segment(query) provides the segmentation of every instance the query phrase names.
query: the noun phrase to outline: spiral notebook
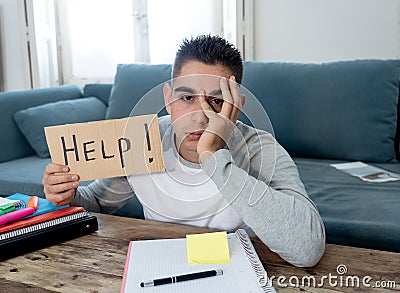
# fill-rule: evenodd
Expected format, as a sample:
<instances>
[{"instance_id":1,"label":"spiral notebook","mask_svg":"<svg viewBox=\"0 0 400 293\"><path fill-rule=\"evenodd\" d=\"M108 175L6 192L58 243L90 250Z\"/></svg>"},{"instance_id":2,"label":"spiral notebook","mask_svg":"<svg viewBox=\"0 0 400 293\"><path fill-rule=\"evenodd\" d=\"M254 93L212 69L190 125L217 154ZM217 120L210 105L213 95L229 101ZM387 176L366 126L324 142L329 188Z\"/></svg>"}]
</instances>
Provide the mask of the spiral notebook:
<instances>
[{"instance_id":1,"label":"spiral notebook","mask_svg":"<svg viewBox=\"0 0 400 293\"><path fill-rule=\"evenodd\" d=\"M98 229L97 217L91 215L81 207L66 207L32 217L7 224L0 227L0 261L42 248L68 240L91 233Z\"/></svg>"},{"instance_id":2,"label":"spiral notebook","mask_svg":"<svg viewBox=\"0 0 400 293\"><path fill-rule=\"evenodd\" d=\"M233 233L228 234L228 242L230 254L230 264L189 264L186 251L186 238L137 241L131 241L129 245L124 274L121 288L121 292L143 292L147 293L160 292L172 292L177 293L182 292L199 293L248 292L276 292L272 286L265 270L247 234L244 230L240 229ZM141 282L158 278L216 269L223 269L223 275L201 279L158 286L143 288L139 286Z\"/></svg>"}]
</instances>

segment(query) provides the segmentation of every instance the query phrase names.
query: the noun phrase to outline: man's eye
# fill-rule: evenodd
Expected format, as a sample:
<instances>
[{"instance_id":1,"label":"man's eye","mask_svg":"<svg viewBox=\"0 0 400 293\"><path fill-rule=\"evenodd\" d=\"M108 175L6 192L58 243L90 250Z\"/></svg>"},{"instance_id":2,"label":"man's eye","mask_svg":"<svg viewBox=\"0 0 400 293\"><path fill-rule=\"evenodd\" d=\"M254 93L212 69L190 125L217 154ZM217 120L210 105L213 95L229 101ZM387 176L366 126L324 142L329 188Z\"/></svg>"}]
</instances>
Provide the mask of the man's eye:
<instances>
[{"instance_id":1,"label":"man's eye","mask_svg":"<svg viewBox=\"0 0 400 293\"><path fill-rule=\"evenodd\" d=\"M215 98L216 99L212 99L211 101L214 105L218 105L218 106L222 105L224 101L223 99Z\"/></svg>"},{"instance_id":2,"label":"man's eye","mask_svg":"<svg viewBox=\"0 0 400 293\"><path fill-rule=\"evenodd\" d=\"M192 101L193 100L193 96L189 95L182 95L181 98L182 100L187 101Z\"/></svg>"}]
</instances>

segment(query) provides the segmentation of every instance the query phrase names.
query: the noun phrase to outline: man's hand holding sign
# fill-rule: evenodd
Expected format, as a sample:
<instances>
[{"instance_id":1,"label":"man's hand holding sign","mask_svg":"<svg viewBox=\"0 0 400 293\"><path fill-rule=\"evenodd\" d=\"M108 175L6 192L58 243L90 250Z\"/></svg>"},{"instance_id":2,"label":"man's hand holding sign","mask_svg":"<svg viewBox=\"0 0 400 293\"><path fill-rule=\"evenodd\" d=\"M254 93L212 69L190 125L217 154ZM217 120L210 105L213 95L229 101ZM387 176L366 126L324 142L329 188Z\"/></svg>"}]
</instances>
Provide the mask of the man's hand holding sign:
<instances>
[{"instance_id":1,"label":"man's hand holding sign","mask_svg":"<svg viewBox=\"0 0 400 293\"><path fill-rule=\"evenodd\" d=\"M54 198L57 203L61 205L71 202L80 181L84 181L105 178L164 171L163 155L157 115L146 115L121 119L62 125L45 128L46 138L53 163L48 165L44 173L43 184L45 189L45 193Z\"/></svg>"}]
</instances>

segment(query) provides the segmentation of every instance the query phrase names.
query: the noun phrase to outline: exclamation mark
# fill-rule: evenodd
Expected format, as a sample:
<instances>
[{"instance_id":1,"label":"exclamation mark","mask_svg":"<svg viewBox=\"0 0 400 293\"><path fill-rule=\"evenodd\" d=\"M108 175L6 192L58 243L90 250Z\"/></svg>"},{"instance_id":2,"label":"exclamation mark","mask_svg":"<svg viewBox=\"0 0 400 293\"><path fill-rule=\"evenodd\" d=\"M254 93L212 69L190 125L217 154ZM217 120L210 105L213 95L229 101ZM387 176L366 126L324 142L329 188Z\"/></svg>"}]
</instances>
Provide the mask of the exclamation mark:
<instances>
[{"instance_id":1,"label":"exclamation mark","mask_svg":"<svg viewBox=\"0 0 400 293\"><path fill-rule=\"evenodd\" d=\"M144 125L146 134L147 146L148 151L151 151L151 148L150 139L148 125L146 122ZM153 158L151 157L149 157L149 163L152 163L153 162Z\"/></svg>"}]
</instances>

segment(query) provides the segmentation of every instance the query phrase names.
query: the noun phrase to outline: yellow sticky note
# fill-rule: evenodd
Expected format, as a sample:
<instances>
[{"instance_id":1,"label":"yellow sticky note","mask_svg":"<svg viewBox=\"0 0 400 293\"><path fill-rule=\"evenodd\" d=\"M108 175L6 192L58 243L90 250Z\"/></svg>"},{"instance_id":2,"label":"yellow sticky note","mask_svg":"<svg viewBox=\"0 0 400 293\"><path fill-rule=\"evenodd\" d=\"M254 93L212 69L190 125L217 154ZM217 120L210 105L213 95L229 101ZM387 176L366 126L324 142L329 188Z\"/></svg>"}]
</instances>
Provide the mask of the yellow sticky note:
<instances>
[{"instance_id":1,"label":"yellow sticky note","mask_svg":"<svg viewBox=\"0 0 400 293\"><path fill-rule=\"evenodd\" d=\"M188 260L189 264L219 264L230 263L230 257L227 236L227 232L215 232L211 233L196 234L186 235L187 245L187 252Z\"/></svg>"}]
</instances>

